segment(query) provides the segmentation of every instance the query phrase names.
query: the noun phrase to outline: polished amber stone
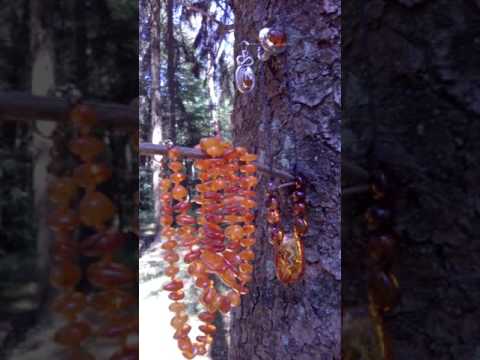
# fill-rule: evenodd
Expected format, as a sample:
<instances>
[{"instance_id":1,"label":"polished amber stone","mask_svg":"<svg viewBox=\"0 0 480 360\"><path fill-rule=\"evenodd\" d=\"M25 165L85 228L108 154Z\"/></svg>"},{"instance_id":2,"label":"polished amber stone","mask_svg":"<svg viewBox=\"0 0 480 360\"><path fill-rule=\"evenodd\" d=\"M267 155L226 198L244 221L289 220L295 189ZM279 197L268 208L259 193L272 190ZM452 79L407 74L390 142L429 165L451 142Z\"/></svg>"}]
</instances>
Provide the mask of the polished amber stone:
<instances>
[{"instance_id":1,"label":"polished amber stone","mask_svg":"<svg viewBox=\"0 0 480 360\"><path fill-rule=\"evenodd\" d=\"M97 333L102 337L113 338L122 338L129 335L130 333L134 333L138 332L138 317L133 315L125 315L121 314L123 315L113 317L109 319L106 323L101 326Z\"/></svg>"},{"instance_id":2,"label":"polished amber stone","mask_svg":"<svg viewBox=\"0 0 480 360\"><path fill-rule=\"evenodd\" d=\"M244 247L250 247L254 245L255 245L256 241L257 240L253 237L248 237L240 240L240 245Z\"/></svg>"},{"instance_id":3,"label":"polished amber stone","mask_svg":"<svg viewBox=\"0 0 480 360\"><path fill-rule=\"evenodd\" d=\"M206 354L207 353L207 349L205 345L203 344L195 344L194 347L194 353L195 353L202 356Z\"/></svg>"},{"instance_id":4,"label":"polished amber stone","mask_svg":"<svg viewBox=\"0 0 480 360\"><path fill-rule=\"evenodd\" d=\"M300 236L301 236L305 235L308 230L308 224L306 220L303 218L299 217L294 220L294 229L296 233Z\"/></svg>"},{"instance_id":5,"label":"polished amber stone","mask_svg":"<svg viewBox=\"0 0 480 360\"><path fill-rule=\"evenodd\" d=\"M231 310L232 306L229 298L225 296L222 296L219 303L219 309L222 313L226 314L227 313Z\"/></svg>"},{"instance_id":6,"label":"polished amber stone","mask_svg":"<svg viewBox=\"0 0 480 360\"><path fill-rule=\"evenodd\" d=\"M69 209L55 209L50 215L48 219L48 224L51 229L55 231L66 232L70 232L74 231L79 224L79 220L76 214L73 210Z\"/></svg>"},{"instance_id":7,"label":"polished amber stone","mask_svg":"<svg viewBox=\"0 0 480 360\"><path fill-rule=\"evenodd\" d=\"M79 292L74 291L72 292L67 292L63 294L56 298L51 308L56 312L63 314L69 318L73 318L85 308L87 302L84 294Z\"/></svg>"},{"instance_id":8,"label":"polished amber stone","mask_svg":"<svg viewBox=\"0 0 480 360\"><path fill-rule=\"evenodd\" d=\"M252 174L256 172L257 168L255 165L251 164L248 164L240 167L240 171L243 173L250 174Z\"/></svg>"},{"instance_id":9,"label":"polished amber stone","mask_svg":"<svg viewBox=\"0 0 480 360\"><path fill-rule=\"evenodd\" d=\"M257 158L257 156L253 154L247 153L240 156L240 160L248 163L249 162L255 161Z\"/></svg>"},{"instance_id":10,"label":"polished amber stone","mask_svg":"<svg viewBox=\"0 0 480 360\"><path fill-rule=\"evenodd\" d=\"M275 261L277 276L279 280L286 284L289 284L299 280L303 274L305 265L303 241L297 234L286 234L281 244L279 244L276 252Z\"/></svg>"},{"instance_id":11,"label":"polished amber stone","mask_svg":"<svg viewBox=\"0 0 480 360\"><path fill-rule=\"evenodd\" d=\"M180 185L176 185L173 189L172 192L172 196L175 200L180 201L181 201L188 195L188 191L187 190L184 186Z\"/></svg>"},{"instance_id":12,"label":"polished amber stone","mask_svg":"<svg viewBox=\"0 0 480 360\"><path fill-rule=\"evenodd\" d=\"M217 253L208 250L204 250L201 255L201 261L205 264L207 268L211 270L211 271L220 272L225 270L227 265L226 266L225 260L223 256Z\"/></svg>"},{"instance_id":13,"label":"polished amber stone","mask_svg":"<svg viewBox=\"0 0 480 360\"><path fill-rule=\"evenodd\" d=\"M169 169L176 173L178 173L183 170L183 165L182 163L177 161L172 161L174 162L170 162L168 166Z\"/></svg>"},{"instance_id":14,"label":"polished amber stone","mask_svg":"<svg viewBox=\"0 0 480 360\"><path fill-rule=\"evenodd\" d=\"M187 324L185 324L182 328L175 331L174 338L175 339L187 338L189 333L191 330L191 326Z\"/></svg>"},{"instance_id":15,"label":"polished amber stone","mask_svg":"<svg viewBox=\"0 0 480 360\"><path fill-rule=\"evenodd\" d=\"M241 298L240 294L234 291L229 291L226 296L230 299L230 304L231 302L232 307L238 307L241 303Z\"/></svg>"},{"instance_id":16,"label":"polished amber stone","mask_svg":"<svg viewBox=\"0 0 480 360\"><path fill-rule=\"evenodd\" d=\"M384 272L375 272L369 276L368 283L368 293L370 302L376 306L380 311L385 312L389 311L398 303L400 296L399 286L398 281L392 273L388 274Z\"/></svg>"},{"instance_id":17,"label":"polished amber stone","mask_svg":"<svg viewBox=\"0 0 480 360\"><path fill-rule=\"evenodd\" d=\"M172 225L174 220L172 215L165 215L160 218L160 224L163 226L170 226Z\"/></svg>"},{"instance_id":18,"label":"polished amber stone","mask_svg":"<svg viewBox=\"0 0 480 360\"><path fill-rule=\"evenodd\" d=\"M89 304L96 310L101 312L110 313L114 313L135 304L137 300L134 295L130 292L125 291L120 289L108 289L108 290L99 292L93 295L89 300Z\"/></svg>"},{"instance_id":19,"label":"polished amber stone","mask_svg":"<svg viewBox=\"0 0 480 360\"><path fill-rule=\"evenodd\" d=\"M199 250L194 250L196 251L191 251L184 256L184 262L188 264L189 264L196 260L200 258L201 254L201 251Z\"/></svg>"},{"instance_id":20,"label":"polished amber stone","mask_svg":"<svg viewBox=\"0 0 480 360\"><path fill-rule=\"evenodd\" d=\"M370 263L386 270L388 270L391 266L394 258L397 239L395 235L387 233L388 234L383 234L375 235L370 238L368 242L368 251L369 259Z\"/></svg>"},{"instance_id":21,"label":"polished amber stone","mask_svg":"<svg viewBox=\"0 0 480 360\"><path fill-rule=\"evenodd\" d=\"M169 297L169 299L176 301L182 300L185 296L184 292L183 291L180 291L176 292L171 292L168 297Z\"/></svg>"},{"instance_id":22,"label":"polished amber stone","mask_svg":"<svg viewBox=\"0 0 480 360\"><path fill-rule=\"evenodd\" d=\"M55 265L51 272L50 277L50 281L52 285L58 288L73 288L79 281L81 277L81 269L76 265L66 262Z\"/></svg>"},{"instance_id":23,"label":"polished amber stone","mask_svg":"<svg viewBox=\"0 0 480 360\"><path fill-rule=\"evenodd\" d=\"M95 286L102 288L114 288L132 284L135 280L136 277L134 272L127 266L118 262L108 261L100 261L90 265L87 269L87 276L90 282Z\"/></svg>"},{"instance_id":24,"label":"polished amber stone","mask_svg":"<svg viewBox=\"0 0 480 360\"><path fill-rule=\"evenodd\" d=\"M187 323L188 319L188 315L184 314L177 314L174 318L173 316L171 323L170 323L172 327L176 329L180 329Z\"/></svg>"},{"instance_id":25,"label":"polished amber stone","mask_svg":"<svg viewBox=\"0 0 480 360\"><path fill-rule=\"evenodd\" d=\"M207 150L208 148L213 146L222 147L222 142L220 138L218 137L209 137L207 138L202 138L200 141L200 147L203 152L207 153Z\"/></svg>"},{"instance_id":26,"label":"polished amber stone","mask_svg":"<svg viewBox=\"0 0 480 360\"><path fill-rule=\"evenodd\" d=\"M105 150L105 144L100 140L94 137L86 136L78 138L71 141L69 147L71 152L78 156L82 161L87 162L91 162L101 153Z\"/></svg>"},{"instance_id":27,"label":"polished amber stone","mask_svg":"<svg viewBox=\"0 0 480 360\"><path fill-rule=\"evenodd\" d=\"M91 106L86 104L79 104L74 106L69 115L70 119L74 125L75 128L79 129L81 134L88 134L93 126L95 125L97 120L95 112Z\"/></svg>"},{"instance_id":28,"label":"polished amber stone","mask_svg":"<svg viewBox=\"0 0 480 360\"><path fill-rule=\"evenodd\" d=\"M208 335L199 335L201 336L197 336L196 339L197 341L203 344L207 344L207 345L212 343L213 341L213 337Z\"/></svg>"},{"instance_id":29,"label":"polished amber stone","mask_svg":"<svg viewBox=\"0 0 480 360\"><path fill-rule=\"evenodd\" d=\"M276 224L280 222L280 213L278 209L268 209L267 212L267 222L270 224Z\"/></svg>"},{"instance_id":30,"label":"polished amber stone","mask_svg":"<svg viewBox=\"0 0 480 360\"><path fill-rule=\"evenodd\" d=\"M170 178L173 183L178 184L185 180L186 179L186 175L179 173L175 173L171 175Z\"/></svg>"},{"instance_id":31,"label":"polished amber stone","mask_svg":"<svg viewBox=\"0 0 480 360\"><path fill-rule=\"evenodd\" d=\"M185 214L181 214L176 217L176 223L182 226L185 225L192 225L196 224L196 221L194 217L190 215Z\"/></svg>"},{"instance_id":32,"label":"polished amber stone","mask_svg":"<svg viewBox=\"0 0 480 360\"><path fill-rule=\"evenodd\" d=\"M180 201L182 202L178 202L173 208L175 212L178 212L183 213L188 211L191 207L191 205L189 201Z\"/></svg>"},{"instance_id":33,"label":"polished amber stone","mask_svg":"<svg viewBox=\"0 0 480 360\"><path fill-rule=\"evenodd\" d=\"M214 191L219 191L224 189L226 185L226 181L221 178L216 178L218 179L213 180L211 184L211 190Z\"/></svg>"},{"instance_id":34,"label":"polished amber stone","mask_svg":"<svg viewBox=\"0 0 480 360\"><path fill-rule=\"evenodd\" d=\"M190 339L188 337L186 338L182 338L178 339L178 346L181 351L186 352L193 352L193 345Z\"/></svg>"},{"instance_id":35,"label":"polished amber stone","mask_svg":"<svg viewBox=\"0 0 480 360\"><path fill-rule=\"evenodd\" d=\"M200 274L197 278L195 282L195 285L199 288L200 288L204 289L209 287L211 283L211 281L207 274Z\"/></svg>"},{"instance_id":36,"label":"polished amber stone","mask_svg":"<svg viewBox=\"0 0 480 360\"><path fill-rule=\"evenodd\" d=\"M240 273L238 277L242 284L245 284L251 281L252 277L251 274L247 273ZM242 290L241 288L240 288L238 290L241 294Z\"/></svg>"},{"instance_id":37,"label":"polished amber stone","mask_svg":"<svg viewBox=\"0 0 480 360\"><path fill-rule=\"evenodd\" d=\"M241 183L242 188L247 189L251 189L255 187L258 183L258 179L254 176L247 176L249 177L242 178Z\"/></svg>"},{"instance_id":38,"label":"polished amber stone","mask_svg":"<svg viewBox=\"0 0 480 360\"><path fill-rule=\"evenodd\" d=\"M72 347L77 347L84 340L91 335L92 331L90 326L88 323L81 321L77 321L75 322L71 322L61 328L55 333L54 337L54 341L65 346Z\"/></svg>"},{"instance_id":39,"label":"polished amber stone","mask_svg":"<svg viewBox=\"0 0 480 360\"><path fill-rule=\"evenodd\" d=\"M252 250L248 249L243 251L242 251L239 255L242 260L251 261L255 259L255 254Z\"/></svg>"},{"instance_id":40,"label":"polished amber stone","mask_svg":"<svg viewBox=\"0 0 480 360\"><path fill-rule=\"evenodd\" d=\"M163 289L167 291L178 291L182 289L183 289L183 281L179 280L174 280L170 282L163 286Z\"/></svg>"},{"instance_id":41,"label":"polished amber stone","mask_svg":"<svg viewBox=\"0 0 480 360\"><path fill-rule=\"evenodd\" d=\"M285 47L287 42L287 38L286 34L280 31L271 29L268 33L267 36L268 41L272 43L275 47L280 48L281 48Z\"/></svg>"},{"instance_id":42,"label":"polished amber stone","mask_svg":"<svg viewBox=\"0 0 480 360\"><path fill-rule=\"evenodd\" d=\"M214 314L207 312L200 312L198 316L201 321L211 323L215 320L216 317L215 314Z\"/></svg>"},{"instance_id":43,"label":"polished amber stone","mask_svg":"<svg viewBox=\"0 0 480 360\"><path fill-rule=\"evenodd\" d=\"M180 258L178 254L176 252L172 251L166 251L163 253L163 257L165 261L172 264L178 262Z\"/></svg>"},{"instance_id":44,"label":"polished amber stone","mask_svg":"<svg viewBox=\"0 0 480 360\"><path fill-rule=\"evenodd\" d=\"M208 160L204 159L200 160L195 161L195 164L194 164L196 168L202 171L204 171L208 170L211 164L212 163Z\"/></svg>"},{"instance_id":45,"label":"polished amber stone","mask_svg":"<svg viewBox=\"0 0 480 360\"><path fill-rule=\"evenodd\" d=\"M102 226L108 221L112 219L116 211L115 207L110 199L102 193L98 192L91 192L93 193L86 194L80 203L79 208L80 219L82 223L88 226L97 228Z\"/></svg>"},{"instance_id":46,"label":"polished amber stone","mask_svg":"<svg viewBox=\"0 0 480 360\"><path fill-rule=\"evenodd\" d=\"M240 291L240 285L237 281L237 274L233 271L230 269L226 269L222 272L218 273L218 275L223 282L230 288L235 290Z\"/></svg>"},{"instance_id":47,"label":"polished amber stone","mask_svg":"<svg viewBox=\"0 0 480 360\"><path fill-rule=\"evenodd\" d=\"M243 262L239 267L239 271L242 273L251 274L253 271L253 267L250 263L246 262Z\"/></svg>"},{"instance_id":48,"label":"polished amber stone","mask_svg":"<svg viewBox=\"0 0 480 360\"><path fill-rule=\"evenodd\" d=\"M77 188L76 184L72 178L66 177L55 180L48 190L49 200L54 204L60 207L68 207L69 204L73 199L77 193Z\"/></svg>"},{"instance_id":49,"label":"polished amber stone","mask_svg":"<svg viewBox=\"0 0 480 360\"><path fill-rule=\"evenodd\" d=\"M236 267L239 263L240 265L241 260L239 256L236 252L228 250L227 250L222 253L222 254L225 260L230 266L231 267Z\"/></svg>"},{"instance_id":50,"label":"polished amber stone","mask_svg":"<svg viewBox=\"0 0 480 360\"><path fill-rule=\"evenodd\" d=\"M86 238L81 243L82 254L88 256L100 256L106 253L110 254L122 247L125 243L127 239L125 235L120 232L116 231L107 231L103 232L97 233Z\"/></svg>"},{"instance_id":51,"label":"polished amber stone","mask_svg":"<svg viewBox=\"0 0 480 360\"><path fill-rule=\"evenodd\" d=\"M225 230L225 236L232 240L237 241L239 241L244 236L244 232L242 226L238 225L229 225Z\"/></svg>"},{"instance_id":52,"label":"polished amber stone","mask_svg":"<svg viewBox=\"0 0 480 360\"><path fill-rule=\"evenodd\" d=\"M161 245L161 248L165 250L174 250L178 245L177 241L172 240L168 240L170 241L167 241Z\"/></svg>"},{"instance_id":53,"label":"polished amber stone","mask_svg":"<svg viewBox=\"0 0 480 360\"><path fill-rule=\"evenodd\" d=\"M195 261L191 264L189 265L188 270L187 270L189 274L193 276L197 276L200 274L205 274L207 268L205 264L201 261L197 261L199 260Z\"/></svg>"},{"instance_id":54,"label":"polished amber stone","mask_svg":"<svg viewBox=\"0 0 480 360\"><path fill-rule=\"evenodd\" d=\"M106 164L98 163L87 163L79 166L75 168L73 177L77 185L84 188L89 189L94 189L98 185L105 182L110 179L112 175L112 171Z\"/></svg>"},{"instance_id":55,"label":"polished amber stone","mask_svg":"<svg viewBox=\"0 0 480 360\"><path fill-rule=\"evenodd\" d=\"M173 277L179 272L179 268L175 266L169 265L171 266L166 267L164 272L166 276Z\"/></svg>"},{"instance_id":56,"label":"polished amber stone","mask_svg":"<svg viewBox=\"0 0 480 360\"><path fill-rule=\"evenodd\" d=\"M164 226L162 230L161 235L167 238L171 238L175 233L176 232L175 229L170 226Z\"/></svg>"},{"instance_id":57,"label":"polished amber stone","mask_svg":"<svg viewBox=\"0 0 480 360\"><path fill-rule=\"evenodd\" d=\"M186 311L187 307L184 303L176 302L173 303L169 305L169 310L176 313L180 313Z\"/></svg>"},{"instance_id":58,"label":"polished amber stone","mask_svg":"<svg viewBox=\"0 0 480 360\"><path fill-rule=\"evenodd\" d=\"M199 326L199 330L208 335L212 335L215 334L216 330L216 327L212 324L204 324L206 325L201 325Z\"/></svg>"}]
</instances>

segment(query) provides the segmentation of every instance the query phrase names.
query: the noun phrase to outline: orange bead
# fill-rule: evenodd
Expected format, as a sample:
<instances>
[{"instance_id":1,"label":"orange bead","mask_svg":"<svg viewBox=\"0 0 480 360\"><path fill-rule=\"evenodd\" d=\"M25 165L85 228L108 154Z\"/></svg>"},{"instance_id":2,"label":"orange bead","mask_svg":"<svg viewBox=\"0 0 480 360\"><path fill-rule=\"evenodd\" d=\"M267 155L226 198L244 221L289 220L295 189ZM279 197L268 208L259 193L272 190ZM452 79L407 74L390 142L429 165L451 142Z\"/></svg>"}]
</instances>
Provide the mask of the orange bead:
<instances>
[{"instance_id":1,"label":"orange bead","mask_svg":"<svg viewBox=\"0 0 480 360\"><path fill-rule=\"evenodd\" d=\"M275 258L276 270L278 279L284 283L289 284L299 280L303 274L305 264L303 242L301 238L295 234L286 234L283 239L283 241L279 244Z\"/></svg>"},{"instance_id":2,"label":"orange bead","mask_svg":"<svg viewBox=\"0 0 480 360\"><path fill-rule=\"evenodd\" d=\"M187 225L194 225L196 222L195 218L193 216L185 214L181 214L176 217L176 223L182 226Z\"/></svg>"},{"instance_id":3,"label":"orange bead","mask_svg":"<svg viewBox=\"0 0 480 360\"><path fill-rule=\"evenodd\" d=\"M243 228L243 230L244 234L248 236L253 234L255 232L256 228L254 225L248 224L250 225L245 225Z\"/></svg>"},{"instance_id":4,"label":"orange bead","mask_svg":"<svg viewBox=\"0 0 480 360\"><path fill-rule=\"evenodd\" d=\"M204 289L209 287L211 282L210 278L205 274L201 274L203 275L198 276L195 282L195 284L198 288L202 288Z\"/></svg>"},{"instance_id":5,"label":"orange bead","mask_svg":"<svg viewBox=\"0 0 480 360\"><path fill-rule=\"evenodd\" d=\"M191 330L191 326L187 324L185 324L182 328L175 331L174 338L175 339L187 338L189 333Z\"/></svg>"},{"instance_id":6,"label":"orange bead","mask_svg":"<svg viewBox=\"0 0 480 360\"><path fill-rule=\"evenodd\" d=\"M180 201L184 199L187 196L188 192L186 188L181 185L177 185L173 188L172 192L172 196L175 200Z\"/></svg>"},{"instance_id":7,"label":"orange bead","mask_svg":"<svg viewBox=\"0 0 480 360\"><path fill-rule=\"evenodd\" d=\"M55 299L53 304L52 309L56 312L60 313L70 318L73 318L86 307L86 299L84 294L79 292L68 292Z\"/></svg>"},{"instance_id":8,"label":"orange bead","mask_svg":"<svg viewBox=\"0 0 480 360\"><path fill-rule=\"evenodd\" d=\"M173 172L178 173L183 170L183 164L181 162L175 161L170 163L169 162L168 168L173 171Z\"/></svg>"},{"instance_id":9,"label":"orange bead","mask_svg":"<svg viewBox=\"0 0 480 360\"><path fill-rule=\"evenodd\" d=\"M243 155L240 158L241 161L247 162L251 162L256 160L257 158L257 156L253 154L248 153Z\"/></svg>"},{"instance_id":10,"label":"orange bead","mask_svg":"<svg viewBox=\"0 0 480 360\"><path fill-rule=\"evenodd\" d=\"M112 219L114 215L116 210L111 200L106 196L102 193L98 192L92 192L92 193L85 195L83 199L81 200L79 208L80 218L83 224L92 227L99 227L103 225L108 221Z\"/></svg>"},{"instance_id":11,"label":"orange bead","mask_svg":"<svg viewBox=\"0 0 480 360\"><path fill-rule=\"evenodd\" d=\"M240 242L241 246L245 247L249 247L253 246L256 242L256 239L252 237L250 238L244 238L240 240Z\"/></svg>"},{"instance_id":12,"label":"orange bead","mask_svg":"<svg viewBox=\"0 0 480 360\"><path fill-rule=\"evenodd\" d=\"M206 324L208 325L203 325L199 326L200 331L201 331L206 334L211 335L212 335L216 332L216 328L215 326L211 324Z\"/></svg>"},{"instance_id":13,"label":"orange bead","mask_svg":"<svg viewBox=\"0 0 480 360\"><path fill-rule=\"evenodd\" d=\"M105 144L101 141L93 137L85 136L76 139L71 142L69 147L71 152L78 156L82 161L86 162L90 162L96 158L99 154L103 152L105 148Z\"/></svg>"},{"instance_id":14,"label":"orange bead","mask_svg":"<svg viewBox=\"0 0 480 360\"><path fill-rule=\"evenodd\" d=\"M85 322L78 321L69 323L57 331L54 336L54 341L65 346L72 347L76 347L90 335L92 331L89 325Z\"/></svg>"},{"instance_id":15,"label":"orange bead","mask_svg":"<svg viewBox=\"0 0 480 360\"><path fill-rule=\"evenodd\" d=\"M74 174L73 176L75 181L78 186L88 189L93 189L99 184L105 182L111 178L112 174L112 170L105 164L92 163L88 163L79 166L74 170Z\"/></svg>"},{"instance_id":16,"label":"orange bead","mask_svg":"<svg viewBox=\"0 0 480 360\"><path fill-rule=\"evenodd\" d=\"M235 290L240 291L240 285L237 281L237 276L231 269L227 269L223 272L219 274L220 279L230 288Z\"/></svg>"},{"instance_id":17,"label":"orange bead","mask_svg":"<svg viewBox=\"0 0 480 360\"><path fill-rule=\"evenodd\" d=\"M229 297L232 307L236 307L240 305L241 303L241 296L237 292L231 291L227 293L228 298Z\"/></svg>"},{"instance_id":18,"label":"orange bead","mask_svg":"<svg viewBox=\"0 0 480 360\"><path fill-rule=\"evenodd\" d=\"M71 232L75 230L75 229L79 224L79 220L76 214L73 210L69 209L57 209L51 213L48 219L48 224L51 229L55 231L67 232Z\"/></svg>"},{"instance_id":19,"label":"orange bead","mask_svg":"<svg viewBox=\"0 0 480 360\"><path fill-rule=\"evenodd\" d=\"M169 297L169 299L176 301L181 300L185 297L185 293L184 295L183 291L178 291L180 292L171 292L168 297Z\"/></svg>"},{"instance_id":20,"label":"orange bead","mask_svg":"<svg viewBox=\"0 0 480 360\"><path fill-rule=\"evenodd\" d=\"M162 244L161 248L165 250L171 250L175 249L178 245L178 243L177 242L173 240L170 240Z\"/></svg>"},{"instance_id":21,"label":"orange bead","mask_svg":"<svg viewBox=\"0 0 480 360\"><path fill-rule=\"evenodd\" d=\"M54 267L50 275L50 281L52 285L58 288L72 288L78 283L81 278L81 269L76 265L68 263L59 264Z\"/></svg>"},{"instance_id":22,"label":"orange bead","mask_svg":"<svg viewBox=\"0 0 480 360\"><path fill-rule=\"evenodd\" d=\"M175 302L169 305L169 310L173 312L178 313L185 311L186 311L187 308L185 304L177 302Z\"/></svg>"},{"instance_id":23,"label":"orange bead","mask_svg":"<svg viewBox=\"0 0 480 360\"><path fill-rule=\"evenodd\" d=\"M225 235L232 240L237 241L235 240L240 240L244 235L243 229L241 226L237 225L229 225L225 230Z\"/></svg>"},{"instance_id":24,"label":"orange bead","mask_svg":"<svg viewBox=\"0 0 480 360\"><path fill-rule=\"evenodd\" d=\"M96 310L100 312L110 313L114 313L120 310L122 310L136 303L135 297L130 293L122 290L116 289L108 289L108 290L99 292L97 293L89 299L89 304Z\"/></svg>"},{"instance_id":25,"label":"orange bead","mask_svg":"<svg viewBox=\"0 0 480 360\"><path fill-rule=\"evenodd\" d=\"M206 267L212 271L219 272L224 271L226 267L226 264L223 256L208 250L204 250L202 253L201 257L201 261L206 265Z\"/></svg>"},{"instance_id":26,"label":"orange bead","mask_svg":"<svg viewBox=\"0 0 480 360\"><path fill-rule=\"evenodd\" d=\"M52 203L58 206L63 207L67 207L73 199L77 192L77 187L73 179L68 177L64 177L56 180L54 182L50 187L48 191L49 199Z\"/></svg>"},{"instance_id":27,"label":"orange bead","mask_svg":"<svg viewBox=\"0 0 480 360\"><path fill-rule=\"evenodd\" d=\"M212 145L206 149L206 152L209 156L214 157L220 157L225 153L225 149L223 147L219 146Z\"/></svg>"},{"instance_id":28,"label":"orange bead","mask_svg":"<svg viewBox=\"0 0 480 360\"><path fill-rule=\"evenodd\" d=\"M255 259L255 253L251 250L247 249L247 250L242 251L239 255L242 260L251 261Z\"/></svg>"},{"instance_id":29,"label":"orange bead","mask_svg":"<svg viewBox=\"0 0 480 360\"><path fill-rule=\"evenodd\" d=\"M279 209L268 209L267 212L267 222L270 224L276 224L280 222L281 221Z\"/></svg>"},{"instance_id":30,"label":"orange bead","mask_svg":"<svg viewBox=\"0 0 480 360\"><path fill-rule=\"evenodd\" d=\"M190 339L188 338L182 338L178 340L178 346L181 351L186 352L193 352L193 345Z\"/></svg>"},{"instance_id":31,"label":"orange bead","mask_svg":"<svg viewBox=\"0 0 480 360\"><path fill-rule=\"evenodd\" d=\"M102 288L114 288L132 284L136 278L135 274L130 267L123 264L111 261L101 261L90 265L87 269L87 275L88 279L94 286Z\"/></svg>"},{"instance_id":32,"label":"orange bead","mask_svg":"<svg viewBox=\"0 0 480 360\"><path fill-rule=\"evenodd\" d=\"M160 218L160 224L163 226L171 226L173 223L173 216L169 215L165 215Z\"/></svg>"},{"instance_id":33,"label":"orange bead","mask_svg":"<svg viewBox=\"0 0 480 360\"><path fill-rule=\"evenodd\" d=\"M243 262L239 267L239 271L242 273L251 274L253 271L253 267L250 263L246 262Z\"/></svg>"},{"instance_id":34,"label":"orange bead","mask_svg":"<svg viewBox=\"0 0 480 360\"><path fill-rule=\"evenodd\" d=\"M181 329L185 324L188 320L188 315L184 314L184 315L177 314L174 318L173 316L171 323L170 323L173 328L177 329Z\"/></svg>"},{"instance_id":35,"label":"orange bead","mask_svg":"<svg viewBox=\"0 0 480 360\"><path fill-rule=\"evenodd\" d=\"M173 263L178 262L180 258L178 254L176 252L172 251L166 251L163 253L163 257L165 261L172 264Z\"/></svg>"},{"instance_id":36,"label":"orange bead","mask_svg":"<svg viewBox=\"0 0 480 360\"><path fill-rule=\"evenodd\" d=\"M244 173L248 174L252 174L256 172L257 168L255 165L251 164L249 164L242 166L240 169L241 172Z\"/></svg>"},{"instance_id":37,"label":"orange bead","mask_svg":"<svg viewBox=\"0 0 480 360\"><path fill-rule=\"evenodd\" d=\"M183 289L183 281L179 280L174 280L170 282L163 286L163 289L167 291L175 291L173 292Z\"/></svg>"},{"instance_id":38,"label":"orange bead","mask_svg":"<svg viewBox=\"0 0 480 360\"><path fill-rule=\"evenodd\" d=\"M202 312L201 314L200 312L198 316L201 321L205 322L210 323L214 321L216 317L215 314L214 314L207 312Z\"/></svg>"},{"instance_id":39,"label":"orange bead","mask_svg":"<svg viewBox=\"0 0 480 360\"><path fill-rule=\"evenodd\" d=\"M203 344L211 344L213 341L213 337L208 335L204 335L202 336L197 336L196 339L199 342Z\"/></svg>"},{"instance_id":40,"label":"orange bead","mask_svg":"<svg viewBox=\"0 0 480 360\"><path fill-rule=\"evenodd\" d=\"M205 138L201 139L200 143L200 147L203 152L208 154L208 148L214 147L218 147L223 149L221 145L221 141L220 138L216 137L208 137L210 138Z\"/></svg>"},{"instance_id":41,"label":"orange bead","mask_svg":"<svg viewBox=\"0 0 480 360\"><path fill-rule=\"evenodd\" d=\"M167 238L171 238L175 233L175 229L169 226L165 226L162 230L161 235Z\"/></svg>"}]
</instances>

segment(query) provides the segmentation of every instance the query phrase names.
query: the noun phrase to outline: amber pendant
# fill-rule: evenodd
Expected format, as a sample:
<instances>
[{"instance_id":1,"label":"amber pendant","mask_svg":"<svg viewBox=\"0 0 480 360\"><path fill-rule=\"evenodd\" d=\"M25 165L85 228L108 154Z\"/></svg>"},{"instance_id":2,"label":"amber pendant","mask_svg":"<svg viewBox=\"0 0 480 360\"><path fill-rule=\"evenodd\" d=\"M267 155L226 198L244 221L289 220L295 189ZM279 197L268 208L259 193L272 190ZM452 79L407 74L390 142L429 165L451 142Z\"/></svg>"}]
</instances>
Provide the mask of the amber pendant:
<instances>
[{"instance_id":1,"label":"amber pendant","mask_svg":"<svg viewBox=\"0 0 480 360\"><path fill-rule=\"evenodd\" d=\"M282 242L276 247L275 261L277 278L282 282L286 284L290 284L299 280L303 275L305 267L304 248L303 242L300 236L296 232L292 234L290 233L284 235Z\"/></svg>"}]
</instances>

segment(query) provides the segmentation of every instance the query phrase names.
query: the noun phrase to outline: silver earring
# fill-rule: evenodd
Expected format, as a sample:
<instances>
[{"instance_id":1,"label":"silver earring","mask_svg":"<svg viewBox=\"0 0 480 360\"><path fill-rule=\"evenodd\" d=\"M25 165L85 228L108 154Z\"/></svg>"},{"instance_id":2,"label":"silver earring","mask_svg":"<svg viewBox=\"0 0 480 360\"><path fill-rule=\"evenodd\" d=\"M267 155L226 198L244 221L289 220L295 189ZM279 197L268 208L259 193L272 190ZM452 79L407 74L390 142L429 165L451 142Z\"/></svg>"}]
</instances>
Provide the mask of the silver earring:
<instances>
[{"instance_id":1,"label":"silver earring","mask_svg":"<svg viewBox=\"0 0 480 360\"><path fill-rule=\"evenodd\" d=\"M248 43L247 42L242 50L242 54L236 57L237 68L235 74L235 81L237 89L242 93L246 93L250 92L254 89L256 80L254 72L252 68L254 61L250 55L247 50Z\"/></svg>"}]
</instances>

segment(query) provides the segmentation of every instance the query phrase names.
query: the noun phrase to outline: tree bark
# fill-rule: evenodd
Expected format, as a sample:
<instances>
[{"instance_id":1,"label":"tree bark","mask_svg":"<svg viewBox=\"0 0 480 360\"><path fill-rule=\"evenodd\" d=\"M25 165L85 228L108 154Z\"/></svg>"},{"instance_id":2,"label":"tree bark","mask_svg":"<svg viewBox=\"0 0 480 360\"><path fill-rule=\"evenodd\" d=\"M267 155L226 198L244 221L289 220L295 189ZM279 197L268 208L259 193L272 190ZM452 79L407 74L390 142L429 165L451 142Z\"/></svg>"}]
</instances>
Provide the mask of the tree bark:
<instances>
[{"instance_id":1,"label":"tree bark","mask_svg":"<svg viewBox=\"0 0 480 360\"><path fill-rule=\"evenodd\" d=\"M267 177L262 175L258 190L257 238L255 268L249 294L243 300L241 307L233 312L230 334L229 360L268 360L273 359L294 360L340 359L341 288L340 201L340 6L340 0L312 1L238 1L234 2L236 55L241 41L255 42L260 28L267 26L283 28L288 37L287 49L284 53L263 63L256 63L257 86L252 93L243 95L237 93L233 115L233 135L235 144L244 146L258 154L260 162L270 163L272 153L274 166L293 173L297 171L306 177L309 230L305 240L306 271L303 279L290 286L283 285L275 277L273 249L269 243L266 231L264 197ZM285 208L282 220L286 229L291 229L291 215Z\"/></svg>"},{"instance_id":2,"label":"tree bark","mask_svg":"<svg viewBox=\"0 0 480 360\"><path fill-rule=\"evenodd\" d=\"M168 136L171 141L175 142L176 140L176 90L175 73L176 69L174 27L173 21L174 9L174 0L167 0L167 4L166 8L167 16L166 42L167 56L167 82L169 98L169 117Z\"/></svg>"}]
</instances>

